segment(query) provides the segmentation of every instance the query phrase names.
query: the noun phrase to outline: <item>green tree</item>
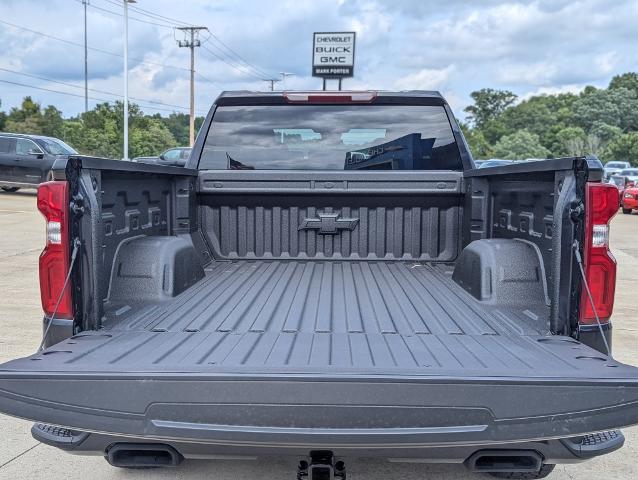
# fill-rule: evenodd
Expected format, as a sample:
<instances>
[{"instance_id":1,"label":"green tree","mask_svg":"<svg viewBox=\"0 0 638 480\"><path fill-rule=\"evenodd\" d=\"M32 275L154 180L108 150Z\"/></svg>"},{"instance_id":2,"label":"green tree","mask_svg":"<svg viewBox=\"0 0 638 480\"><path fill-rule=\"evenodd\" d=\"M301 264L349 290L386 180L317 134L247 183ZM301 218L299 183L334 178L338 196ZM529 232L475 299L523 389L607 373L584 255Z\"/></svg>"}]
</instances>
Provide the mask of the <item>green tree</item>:
<instances>
[{"instance_id":1,"label":"green tree","mask_svg":"<svg viewBox=\"0 0 638 480\"><path fill-rule=\"evenodd\" d=\"M136 128L132 129L130 137L130 147L129 147L131 158L138 156L148 156L157 155L166 149L177 145L175 138L164 124L160 120L154 119L149 119L144 128Z\"/></svg>"},{"instance_id":2,"label":"green tree","mask_svg":"<svg viewBox=\"0 0 638 480\"><path fill-rule=\"evenodd\" d=\"M504 90L498 90L489 88L485 88L480 90L472 92L470 95L474 101L474 104L466 107L464 111L469 114L468 118L476 127L481 128L488 122L494 120L508 107L514 103L517 98L515 94L510 91Z\"/></svg>"},{"instance_id":3,"label":"green tree","mask_svg":"<svg viewBox=\"0 0 638 480\"><path fill-rule=\"evenodd\" d=\"M560 94L558 95L540 95L531 97L505 110L498 120L506 134L514 133L519 130L525 129L538 135L541 144L549 150L552 155L556 156L565 155L562 143L555 137L560 130L573 124L572 105L578 97L572 94Z\"/></svg>"},{"instance_id":4,"label":"green tree","mask_svg":"<svg viewBox=\"0 0 638 480\"><path fill-rule=\"evenodd\" d=\"M189 115L184 113L178 113L174 112L165 117L158 114L153 115L153 118L160 120L168 129L174 137L180 146L187 146L189 143ZM195 117L195 132L197 132L203 123L205 117Z\"/></svg>"},{"instance_id":5,"label":"green tree","mask_svg":"<svg viewBox=\"0 0 638 480\"><path fill-rule=\"evenodd\" d=\"M636 92L638 95L638 74L635 72L630 72L614 76L611 81L609 85L608 89L613 89L624 88L628 90Z\"/></svg>"},{"instance_id":6,"label":"green tree","mask_svg":"<svg viewBox=\"0 0 638 480\"><path fill-rule=\"evenodd\" d=\"M481 131L477 129L472 129L466 124L461 123L460 125L474 159L487 159L492 157L492 150L491 146L487 141Z\"/></svg>"},{"instance_id":7,"label":"green tree","mask_svg":"<svg viewBox=\"0 0 638 480\"><path fill-rule=\"evenodd\" d=\"M8 116L8 120L15 122L21 122L25 121L28 117L37 116L41 115L41 108L39 103L34 102L30 96L26 96L23 100L20 107L13 107L10 112Z\"/></svg>"},{"instance_id":8,"label":"green tree","mask_svg":"<svg viewBox=\"0 0 638 480\"><path fill-rule=\"evenodd\" d=\"M6 122L6 114L2 111L0 111L0 132L5 130ZM2 104L0 99L0 108Z\"/></svg>"},{"instance_id":9,"label":"green tree","mask_svg":"<svg viewBox=\"0 0 638 480\"><path fill-rule=\"evenodd\" d=\"M634 130L638 129L638 95L636 92L623 87L612 89L598 89L590 90L589 93L583 92L573 106L574 114L574 118L577 125L588 131L596 124L600 122L621 128L623 131Z\"/></svg>"},{"instance_id":10,"label":"green tree","mask_svg":"<svg viewBox=\"0 0 638 480\"><path fill-rule=\"evenodd\" d=\"M606 124L606 123L598 121L593 124L591 128L590 132L599 137L604 143L608 143L614 139L622 134L622 129L616 126Z\"/></svg>"},{"instance_id":11,"label":"green tree","mask_svg":"<svg viewBox=\"0 0 638 480\"><path fill-rule=\"evenodd\" d=\"M580 127L566 127L558 132L556 136L558 141L559 141L567 155L574 156L580 156L590 152L585 152L586 148L587 136L586 132Z\"/></svg>"},{"instance_id":12,"label":"green tree","mask_svg":"<svg viewBox=\"0 0 638 480\"><path fill-rule=\"evenodd\" d=\"M16 133L35 134L43 134L43 119L40 104L34 102L30 96L24 98L20 107L13 107L7 117L5 127L7 131Z\"/></svg>"},{"instance_id":13,"label":"green tree","mask_svg":"<svg viewBox=\"0 0 638 480\"><path fill-rule=\"evenodd\" d=\"M495 158L512 159L541 158L545 158L549 155L549 151L540 144L539 136L526 130L520 130L512 134L504 136L498 141L494 147L494 154Z\"/></svg>"},{"instance_id":14,"label":"green tree","mask_svg":"<svg viewBox=\"0 0 638 480\"><path fill-rule=\"evenodd\" d=\"M629 161L633 166L638 166L638 132L634 131L620 135L613 139L607 146L604 157L606 161L614 160Z\"/></svg>"},{"instance_id":15,"label":"green tree","mask_svg":"<svg viewBox=\"0 0 638 480\"><path fill-rule=\"evenodd\" d=\"M63 125L64 121L62 117L62 112L55 107L49 104L44 110L42 117L42 134L48 136L55 137L59 137L62 135Z\"/></svg>"}]
</instances>

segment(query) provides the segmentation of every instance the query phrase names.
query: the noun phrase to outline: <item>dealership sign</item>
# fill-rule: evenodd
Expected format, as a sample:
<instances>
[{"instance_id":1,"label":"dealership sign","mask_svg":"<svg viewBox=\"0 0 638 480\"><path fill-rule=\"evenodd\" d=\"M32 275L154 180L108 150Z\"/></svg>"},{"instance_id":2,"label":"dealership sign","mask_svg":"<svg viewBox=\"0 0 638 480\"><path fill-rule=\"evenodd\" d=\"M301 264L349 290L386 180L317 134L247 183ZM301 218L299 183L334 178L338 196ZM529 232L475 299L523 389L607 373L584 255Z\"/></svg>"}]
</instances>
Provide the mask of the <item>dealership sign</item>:
<instances>
[{"instance_id":1,"label":"dealership sign","mask_svg":"<svg viewBox=\"0 0 638 480\"><path fill-rule=\"evenodd\" d=\"M353 77L355 40L355 32L315 32L313 40L313 76L327 78Z\"/></svg>"}]
</instances>

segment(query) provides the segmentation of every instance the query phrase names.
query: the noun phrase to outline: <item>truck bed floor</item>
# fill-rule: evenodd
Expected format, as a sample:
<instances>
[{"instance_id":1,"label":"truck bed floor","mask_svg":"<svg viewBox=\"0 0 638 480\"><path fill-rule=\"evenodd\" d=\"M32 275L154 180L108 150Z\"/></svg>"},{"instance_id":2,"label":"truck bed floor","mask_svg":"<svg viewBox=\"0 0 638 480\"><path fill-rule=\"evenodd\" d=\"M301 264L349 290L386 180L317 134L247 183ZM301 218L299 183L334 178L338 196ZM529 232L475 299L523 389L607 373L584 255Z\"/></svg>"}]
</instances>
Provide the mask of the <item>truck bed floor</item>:
<instances>
[{"instance_id":1,"label":"truck bed floor","mask_svg":"<svg viewBox=\"0 0 638 480\"><path fill-rule=\"evenodd\" d=\"M578 371L586 372L589 363L575 357L590 357L594 351L567 337L549 336L546 306L534 312L499 307L479 302L452 281L450 266L408 262L216 261L207 271L205 279L168 302L137 305L110 305L104 329L94 332L84 332L51 348L60 354L47 357L48 368L66 370L71 367L81 370L172 371L207 371L257 373L330 373L473 375L574 375Z\"/></svg>"}]
</instances>

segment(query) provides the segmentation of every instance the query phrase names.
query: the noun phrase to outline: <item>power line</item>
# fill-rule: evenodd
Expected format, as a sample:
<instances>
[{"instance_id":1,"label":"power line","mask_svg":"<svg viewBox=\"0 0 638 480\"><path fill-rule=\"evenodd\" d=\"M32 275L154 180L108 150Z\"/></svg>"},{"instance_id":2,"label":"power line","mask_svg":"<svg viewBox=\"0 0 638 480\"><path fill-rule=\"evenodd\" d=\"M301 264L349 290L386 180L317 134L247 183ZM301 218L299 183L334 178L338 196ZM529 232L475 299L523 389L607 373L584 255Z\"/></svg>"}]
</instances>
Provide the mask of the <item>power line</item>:
<instances>
[{"instance_id":1,"label":"power line","mask_svg":"<svg viewBox=\"0 0 638 480\"><path fill-rule=\"evenodd\" d=\"M268 77L268 73L262 69L244 59L241 55L224 42L216 35L210 31L210 36L212 37L229 51L239 60L248 66L253 70L263 77Z\"/></svg>"},{"instance_id":2,"label":"power line","mask_svg":"<svg viewBox=\"0 0 638 480\"><path fill-rule=\"evenodd\" d=\"M84 87L70 83L61 81L24 72L20 72L2 67L0 67L0 71L2 71L14 74L28 77L74 88L84 88ZM155 104L163 106L176 108L184 110L188 110L188 107L156 101L154 100L131 97L128 97L137 102L143 102ZM122 95L112 92L90 88L87 90L99 94L111 95L122 99Z\"/></svg>"},{"instance_id":3,"label":"power line","mask_svg":"<svg viewBox=\"0 0 638 480\"><path fill-rule=\"evenodd\" d=\"M0 79L0 82L17 86L39 90L58 94L80 98L84 98L84 95L70 92L66 92L58 90L26 84L18 82L11 81L3 79ZM157 107L150 105L144 105L140 103L139 104L140 107L148 108L160 111L174 112L176 110L165 108ZM114 100L108 99L90 96L89 95L88 99L104 102L110 103ZM117 95L115 94L109 94L111 95Z\"/></svg>"},{"instance_id":4,"label":"power line","mask_svg":"<svg viewBox=\"0 0 638 480\"><path fill-rule=\"evenodd\" d=\"M129 20L137 21L138 22L156 26L171 29L175 28L173 25L164 23L157 23L152 21L146 20L131 16L128 16ZM93 4L89 4L89 7L94 10L95 10L112 15L122 17L123 15L121 13L106 9ZM75 0L81 2L83 0Z\"/></svg>"},{"instance_id":5,"label":"power line","mask_svg":"<svg viewBox=\"0 0 638 480\"><path fill-rule=\"evenodd\" d=\"M141 8L136 6L130 5L129 9L144 16L166 22L174 25L189 26L193 26L194 24L188 22L184 22L179 20L161 15ZM103 0L106 2L119 7L121 2L114 0Z\"/></svg>"},{"instance_id":6,"label":"power line","mask_svg":"<svg viewBox=\"0 0 638 480\"><path fill-rule=\"evenodd\" d=\"M202 46L206 51L241 73L252 77L256 79L261 80L269 75L259 75L259 73L264 71L255 69L251 71L245 66L238 64L231 60L228 54L224 57L202 44ZM49 38L63 43L77 47L84 48L84 45L76 42L35 30L0 19L0 23L16 29L24 31L47 38ZM190 69L174 65L156 62L153 62L131 57L132 59L141 64L156 66L183 71L190 71ZM115 57L122 58L124 55L94 47L87 46L87 49L96 52ZM222 88L218 83L207 78L199 72L194 72L202 79L218 88ZM104 0L110 3L119 5L119 3L109 0ZM179 23L185 24L186 23L173 19L168 19ZM220 49L217 45L211 43L210 45ZM222 41L216 36L214 37L220 42ZM157 16L167 19L169 17ZM212 35L204 41L208 41Z\"/></svg>"},{"instance_id":7,"label":"power line","mask_svg":"<svg viewBox=\"0 0 638 480\"><path fill-rule=\"evenodd\" d=\"M200 78L206 82L211 84L218 88L223 89L223 88L219 83L212 80L208 78L199 72L195 70L195 74L200 77Z\"/></svg>"},{"instance_id":8,"label":"power line","mask_svg":"<svg viewBox=\"0 0 638 480\"><path fill-rule=\"evenodd\" d=\"M71 45L78 47L84 48L85 45L75 42L34 30L18 25L0 19L0 23L4 24L17 29L22 30ZM147 61L137 58L130 57L131 59L136 61L141 64L151 65L175 69L183 71L189 71L188 68L167 64ZM113 56L123 58L122 54L100 49L95 47L86 47L90 50Z\"/></svg>"},{"instance_id":9,"label":"power line","mask_svg":"<svg viewBox=\"0 0 638 480\"><path fill-rule=\"evenodd\" d=\"M206 46L206 44L202 44L201 47L210 54L222 62L244 75L252 77L258 80L262 80L262 77L252 72L245 67L243 67L223 57L219 54Z\"/></svg>"},{"instance_id":10,"label":"power line","mask_svg":"<svg viewBox=\"0 0 638 480\"><path fill-rule=\"evenodd\" d=\"M236 70L243 74L251 76L257 79L259 79L270 76L266 73L262 73L256 69L249 66L245 66L239 63L232 57L218 46L210 41L213 35L209 35L209 37L203 41L218 50L218 52L211 50L207 47L204 47L207 51L221 61L227 64Z\"/></svg>"},{"instance_id":11,"label":"power line","mask_svg":"<svg viewBox=\"0 0 638 480\"><path fill-rule=\"evenodd\" d=\"M54 93L81 98L84 98L84 95L69 92L65 92L57 90L25 84L2 79L0 79L0 82L17 86L35 89ZM89 97L90 99L105 102L110 102L111 100L101 98L93 97Z\"/></svg>"},{"instance_id":12,"label":"power line","mask_svg":"<svg viewBox=\"0 0 638 480\"><path fill-rule=\"evenodd\" d=\"M213 37L223 48L213 44L229 61L221 60L230 63L232 67L251 71L253 76L259 79L270 76L266 71L255 65L249 62L214 33L209 32L209 37L202 42L207 42ZM129 5L129 9L147 17L156 19L176 25L180 25L188 27L194 26L194 24L154 13L136 6ZM103 0L110 4L119 6L119 2L115 0ZM160 24L157 26L170 27L170 25ZM118 14L109 10L101 9L110 13ZM231 53L227 53L224 49ZM153 24L153 22L146 22Z\"/></svg>"}]
</instances>

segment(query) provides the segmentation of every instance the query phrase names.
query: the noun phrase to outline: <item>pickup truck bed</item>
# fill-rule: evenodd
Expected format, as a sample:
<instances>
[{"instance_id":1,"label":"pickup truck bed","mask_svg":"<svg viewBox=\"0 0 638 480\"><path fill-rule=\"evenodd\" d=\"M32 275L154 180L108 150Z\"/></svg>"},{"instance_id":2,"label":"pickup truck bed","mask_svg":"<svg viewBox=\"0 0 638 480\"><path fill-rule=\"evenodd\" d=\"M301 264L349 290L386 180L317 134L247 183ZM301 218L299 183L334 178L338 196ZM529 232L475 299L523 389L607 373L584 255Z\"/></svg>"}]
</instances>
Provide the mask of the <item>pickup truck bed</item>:
<instances>
[{"instance_id":1,"label":"pickup truck bed","mask_svg":"<svg viewBox=\"0 0 638 480\"><path fill-rule=\"evenodd\" d=\"M588 368L589 362L556 358L552 350L564 343L555 337L548 344L548 307L540 306L534 311L482 304L452 281L450 266L411 262L220 261L208 266L205 279L166 303L110 306L103 330L86 332L56 346L56 350L67 352L53 356L62 369L70 365L79 370L120 370L126 366L139 371L309 372L434 374L467 372L511 375L514 371L550 375L576 374Z\"/></svg>"}]
</instances>

